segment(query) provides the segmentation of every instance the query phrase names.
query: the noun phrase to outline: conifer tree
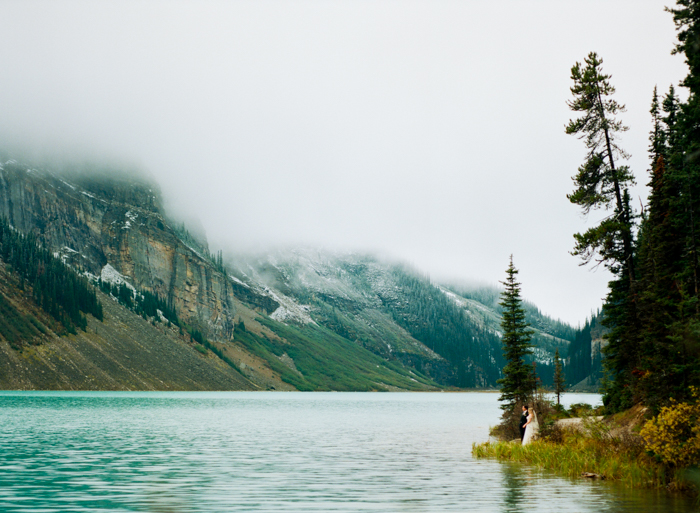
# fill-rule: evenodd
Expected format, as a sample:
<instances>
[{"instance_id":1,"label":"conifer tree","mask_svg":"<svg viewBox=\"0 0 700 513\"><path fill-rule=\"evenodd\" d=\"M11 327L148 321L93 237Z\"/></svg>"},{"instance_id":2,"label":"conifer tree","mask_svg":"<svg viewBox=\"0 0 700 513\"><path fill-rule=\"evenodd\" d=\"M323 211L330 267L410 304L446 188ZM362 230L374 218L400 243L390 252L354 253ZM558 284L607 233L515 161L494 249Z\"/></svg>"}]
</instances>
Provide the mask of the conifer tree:
<instances>
[{"instance_id":1,"label":"conifer tree","mask_svg":"<svg viewBox=\"0 0 700 513\"><path fill-rule=\"evenodd\" d=\"M554 387L554 391L557 397L557 405L560 406L560 395L566 390L565 379L562 366L561 360L559 355L559 351L560 350L556 349L555 354L555 360Z\"/></svg>"},{"instance_id":2,"label":"conifer tree","mask_svg":"<svg viewBox=\"0 0 700 513\"><path fill-rule=\"evenodd\" d=\"M640 317L643 321L640 342L641 361L637 373L640 399L654 411L667 404L670 398L681 400L688 397L689 386L700 384L700 281L698 259L700 220L700 33L700 3L696 0L678 0L676 8L668 9L672 14L678 31L678 42L673 53L683 54L690 71L681 84L688 89L688 101L680 102L672 86L660 105L665 115L660 114L656 93L653 98L651 112L654 125L650 136L651 188L647 210L640 230L638 264L640 275L638 300Z\"/></svg>"},{"instance_id":3,"label":"conifer tree","mask_svg":"<svg viewBox=\"0 0 700 513\"><path fill-rule=\"evenodd\" d=\"M597 254L602 262L614 272L619 272L624 265L631 285L634 280L632 226L632 213L624 199L624 191L635 182L628 166L620 165L618 160L630 158L628 154L617 145L617 135L629 129L616 118L617 114L625 111L625 106L610 97L616 92L609 80L612 76L602 73L602 59L593 51L584 59L585 67L578 62L571 68L571 77L575 84L571 88L574 99L566 103L572 111L582 113L578 119L570 120L566 128L566 134L575 135L584 140L588 151L585 161L574 178L575 191L567 196L571 202L580 206L585 214L598 209L613 210L613 214L583 234L575 234L576 243L573 254L583 257L584 263L590 262Z\"/></svg>"},{"instance_id":4,"label":"conifer tree","mask_svg":"<svg viewBox=\"0 0 700 513\"><path fill-rule=\"evenodd\" d=\"M630 157L617 143L618 135L628 129L615 116L625 111L625 106L612 99L615 89L610 82L611 77L602 72L602 59L593 51L584 59L584 66L577 62L571 70L573 100L568 102L570 110L582 113L579 118L570 121L565 132L583 139L588 149L586 159L574 178L575 190L567 196L571 202L580 206L585 214L597 209L612 210L612 214L582 234L576 233L573 255L580 256L584 265L595 259L606 266L616 277L610 284L610 291L606 299L604 324L610 328L605 362L610 380L605 383L604 404L614 410L630 407L636 399L635 384L640 359L638 343L639 323L635 300L635 259L633 233L634 214L630 206L629 187L634 184L634 178L628 166L618 163Z\"/></svg>"},{"instance_id":5,"label":"conifer tree","mask_svg":"<svg viewBox=\"0 0 700 513\"><path fill-rule=\"evenodd\" d=\"M700 229L700 0L677 0L677 8L668 9L672 14L678 33L678 42L673 53L684 54L689 72L681 84L688 89L689 95L687 101L681 105L679 120L679 142L683 171L678 175L683 179L680 199L683 205L683 225L687 228L684 232L687 256L682 277L685 287L683 303L680 307L691 311L696 315L700 315L700 265L699 261Z\"/></svg>"},{"instance_id":6,"label":"conifer tree","mask_svg":"<svg viewBox=\"0 0 700 513\"><path fill-rule=\"evenodd\" d=\"M677 120L678 102L672 87L661 104L666 115L662 116L656 88L653 95L651 108L652 124L649 153L651 163L649 187L651 191L639 235L638 263L639 277L637 302L639 317L643 319L639 343L640 349L640 364L637 370L639 399L654 409L668 398L677 381L678 371L683 367L682 362L672 363L682 353L672 339L672 328L677 319L679 306L682 302L682 290L678 285L678 276L684 260L683 227L678 221L683 212L682 187L683 159L679 158Z\"/></svg>"},{"instance_id":7,"label":"conifer tree","mask_svg":"<svg viewBox=\"0 0 700 513\"><path fill-rule=\"evenodd\" d=\"M497 381L501 386L501 394L499 398L505 417L521 405L526 404L533 395L536 386L535 377L531 366L525 363L525 357L530 354L532 345L530 341L533 333L525 319L525 315L520 294L520 283L515 279L519 271L514 266L511 254L506 280L502 283L505 288L501 295L501 300L499 304L503 308L501 325L503 354L507 363L503 369L503 378Z\"/></svg>"},{"instance_id":8,"label":"conifer tree","mask_svg":"<svg viewBox=\"0 0 700 513\"><path fill-rule=\"evenodd\" d=\"M649 201L643 211L637 241L633 241L634 225L626 188L631 183L631 175L610 157L625 157L613 144L615 132L626 129L613 118L623 107L604 98L610 90L608 76L602 74L598 57L590 53L583 68L578 63L572 70L574 101L568 103L573 110L583 112L584 117L569 123L566 132L584 137L590 154L575 179L577 188L569 198L586 212L593 208L612 208L613 215L583 235L577 235L575 252L589 262L595 254L616 275L606 299L603 322L610 330L605 355L606 379L604 402L608 411L618 411L640 401L655 411L672 400L688 399L690 387L700 385L700 43L700 0L677 0L676 7L670 8L678 33L678 42L673 53L684 55L689 72L681 84L688 90L688 100L680 102L672 86L662 101L655 88L651 104L652 127L649 150L650 162Z\"/></svg>"}]
</instances>

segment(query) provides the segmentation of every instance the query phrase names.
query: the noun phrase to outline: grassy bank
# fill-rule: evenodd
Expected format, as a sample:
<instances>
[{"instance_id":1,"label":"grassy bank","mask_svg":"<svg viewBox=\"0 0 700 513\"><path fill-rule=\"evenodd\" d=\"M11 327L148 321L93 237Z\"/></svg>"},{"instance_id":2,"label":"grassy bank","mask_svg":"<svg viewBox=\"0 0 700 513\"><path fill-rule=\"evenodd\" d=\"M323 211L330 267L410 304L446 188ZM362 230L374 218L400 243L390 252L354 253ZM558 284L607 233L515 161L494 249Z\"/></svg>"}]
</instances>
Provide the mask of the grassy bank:
<instances>
[{"instance_id":1,"label":"grassy bank","mask_svg":"<svg viewBox=\"0 0 700 513\"><path fill-rule=\"evenodd\" d=\"M494 458L504 461L522 462L539 468L552 470L566 477L577 478L587 475L593 475L597 478L614 481L631 488L664 488L674 491L693 493L693 488L686 478L686 472L668 468L647 453L638 437L634 435L611 436L608 432L602 433L594 428L585 433L580 431L556 430L546 439L538 440L525 446L517 442L488 442L481 444L474 444L472 450L474 456L478 458Z\"/></svg>"},{"instance_id":2,"label":"grassy bank","mask_svg":"<svg viewBox=\"0 0 700 513\"><path fill-rule=\"evenodd\" d=\"M579 477L585 473L594 474L604 479L618 481L626 486L638 488L660 488L668 485L665 469L647 455L630 453L578 435L568 437L563 443L554 443L546 441L537 441L526 446L513 442L489 442L473 446L473 454L478 458L496 458L500 460L522 462L544 469L550 469L570 478Z\"/></svg>"}]
</instances>

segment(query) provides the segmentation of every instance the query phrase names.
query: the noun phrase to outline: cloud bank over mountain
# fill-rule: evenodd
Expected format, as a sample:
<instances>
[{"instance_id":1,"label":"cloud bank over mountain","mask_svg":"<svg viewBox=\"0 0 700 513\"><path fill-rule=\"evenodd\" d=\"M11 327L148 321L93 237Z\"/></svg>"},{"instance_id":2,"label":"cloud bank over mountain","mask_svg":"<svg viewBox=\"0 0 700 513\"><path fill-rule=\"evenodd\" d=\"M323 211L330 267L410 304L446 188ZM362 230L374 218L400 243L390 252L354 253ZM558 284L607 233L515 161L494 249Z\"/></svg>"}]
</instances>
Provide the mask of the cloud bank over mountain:
<instances>
[{"instance_id":1,"label":"cloud bank over mountain","mask_svg":"<svg viewBox=\"0 0 700 513\"><path fill-rule=\"evenodd\" d=\"M503 278L510 253L520 269L524 295L550 314L576 324L601 303L608 275L581 268L570 254L574 233L588 226L565 197L584 151L582 143L565 135L570 66L593 49L602 56L628 112L622 118L631 128L621 143L634 156L630 162L640 185L634 194L646 201L648 106L655 83L663 90L685 74L681 57L669 55L675 38L673 24L661 0L613 2L591 1L584 6L553 1L527 2L273 2L4 2L1 7L0 136L8 147L25 147L36 153L114 162L148 170L162 186L168 208L182 217L199 217L214 249L244 251L291 244L378 251L405 260L435 276L495 282Z\"/></svg>"}]
</instances>

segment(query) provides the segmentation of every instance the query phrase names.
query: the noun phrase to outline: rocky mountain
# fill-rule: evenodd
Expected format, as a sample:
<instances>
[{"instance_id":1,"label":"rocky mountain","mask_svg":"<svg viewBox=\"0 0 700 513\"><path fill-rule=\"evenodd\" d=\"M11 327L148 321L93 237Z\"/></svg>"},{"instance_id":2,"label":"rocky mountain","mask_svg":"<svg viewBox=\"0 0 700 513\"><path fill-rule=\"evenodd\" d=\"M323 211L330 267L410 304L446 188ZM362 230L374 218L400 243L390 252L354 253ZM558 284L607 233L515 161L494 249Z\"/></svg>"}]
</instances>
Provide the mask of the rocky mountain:
<instances>
[{"instance_id":1,"label":"rocky mountain","mask_svg":"<svg viewBox=\"0 0 700 513\"><path fill-rule=\"evenodd\" d=\"M181 241L165 221L157 187L134 177L107 170L95 170L91 173L60 176L9 160L0 168L0 214L7 218L12 226L24 233L34 232L44 244L56 250L67 262L99 277L107 265L128 277L132 286L154 292L173 304L182 317L223 338L232 333L236 286L204 258ZM271 313L279 306L268 297L246 295L246 290L239 290L248 302L265 313Z\"/></svg>"},{"instance_id":2,"label":"rocky mountain","mask_svg":"<svg viewBox=\"0 0 700 513\"><path fill-rule=\"evenodd\" d=\"M383 261L373 256L350 253L325 252L307 247L255 256L233 257L227 262L232 278L261 294L270 294L281 305L270 317L300 323L317 323L387 359L396 359L406 366L418 369L439 382L468 387L493 387L499 377L503 362L501 353L499 291L496 287L476 288L434 283L427 277L399 263ZM544 315L532 304L525 304L528 320L534 328L534 359L544 383L551 383L555 349L564 357L575 330Z\"/></svg>"},{"instance_id":3,"label":"rocky mountain","mask_svg":"<svg viewBox=\"0 0 700 513\"><path fill-rule=\"evenodd\" d=\"M133 323L120 320L125 340L173 340L172 349L227 367L227 377L204 383L198 388L379 390L428 389L443 386L494 387L502 366L498 308L487 296L498 296L498 290L488 292L432 283L429 278L400 264L383 261L370 255L344 254L305 249L254 256L211 254L204 239L190 234L186 227L170 221L163 208L158 187L144 178L109 169L70 170L59 173L6 159L0 166L0 214L19 232L36 234L37 240L73 268L104 288L103 303L108 304L105 323L117 318L116 307L123 319L135 317ZM566 329L534 309L530 320L537 329L535 359L545 382L555 348L564 353L568 343ZM135 312L115 303L121 286L127 295L151 294L178 318L173 326L160 309L154 318L140 319ZM1 367L0 384L13 388L25 382L7 378L23 365L5 340L8 365ZM86 333L66 337L49 337L45 347L78 345ZM137 349L124 344L109 358L130 360ZM55 376L52 386L29 380L33 385L64 389L72 379ZM107 366L100 364L106 375L95 388L117 387ZM79 367L90 368L97 353L88 350ZM98 320L91 319L87 333L107 331ZM20 305L11 287L2 293ZM119 329L112 327L111 340L119 338ZM139 332L142 321L151 328Z\"/></svg>"},{"instance_id":4,"label":"rocky mountain","mask_svg":"<svg viewBox=\"0 0 700 513\"><path fill-rule=\"evenodd\" d=\"M134 298L142 292L159 298L175 312L184 331L182 338L198 351L215 355L244 378L234 389L267 388L359 390L429 389L438 386L431 379L382 358L352 343L320 325L287 325L268 317L280 307L272 292L261 293L229 277L223 267L198 248L191 247L165 217L157 187L141 178L109 170L93 169L86 173L54 172L6 159L0 166L0 213L18 232L35 234L38 241L75 269L99 283L127 287ZM150 331L136 334L129 323L122 323L124 338L155 337ZM9 358L13 365L30 368L29 346L21 359ZM9 378L12 368L4 368L0 381L13 389L19 382ZM22 307L21 291L6 290L7 299ZM232 389L232 385L224 380L200 388ZM66 388L66 382L57 378L49 388ZM112 388L111 381L104 379L94 386ZM157 364L161 358L154 352L150 363ZM121 357L125 360L133 358L126 349ZM7 340L2 340L7 351L14 351ZM149 320L159 325L164 319L154 317Z\"/></svg>"}]
</instances>

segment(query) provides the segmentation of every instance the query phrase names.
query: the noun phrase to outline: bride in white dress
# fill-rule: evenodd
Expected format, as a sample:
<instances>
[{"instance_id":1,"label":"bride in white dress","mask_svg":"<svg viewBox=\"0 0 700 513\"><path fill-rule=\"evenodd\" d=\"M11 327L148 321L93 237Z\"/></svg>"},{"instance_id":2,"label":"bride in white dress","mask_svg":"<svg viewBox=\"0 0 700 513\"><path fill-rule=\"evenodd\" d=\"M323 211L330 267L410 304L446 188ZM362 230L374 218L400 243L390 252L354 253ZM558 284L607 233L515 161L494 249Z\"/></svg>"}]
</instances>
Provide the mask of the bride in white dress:
<instances>
[{"instance_id":1,"label":"bride in white dress","mask_svg":"<svg viewBox=\"0 0 700 513\"><path fill-rule=\"evenodd\" d=\"M539 426L536 413L533 408L527 417L527 421L525 425L525 433L522 441L522 445L525 445L531 442L536 436L539 430Z\"/></svg>"}]
</instances>

